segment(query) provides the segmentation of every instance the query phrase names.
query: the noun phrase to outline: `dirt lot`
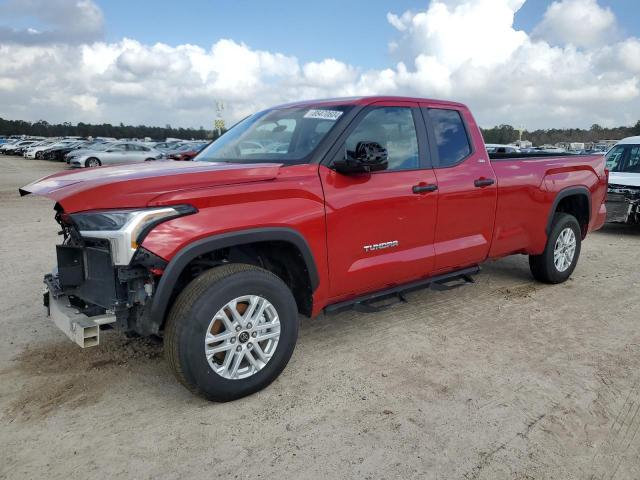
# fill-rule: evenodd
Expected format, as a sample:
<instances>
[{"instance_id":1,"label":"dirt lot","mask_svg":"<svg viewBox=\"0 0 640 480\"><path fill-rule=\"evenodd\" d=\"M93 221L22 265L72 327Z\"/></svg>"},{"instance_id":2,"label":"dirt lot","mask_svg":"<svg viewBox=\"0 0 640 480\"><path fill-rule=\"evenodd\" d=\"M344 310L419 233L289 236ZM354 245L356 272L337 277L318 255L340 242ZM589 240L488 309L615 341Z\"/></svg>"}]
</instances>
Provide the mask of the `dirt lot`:
<instances>
[{"instance_id":1,"label":"dirt lot","mask_svg":"<svg viewBox=\"0 0 640 480\"><path fill-rule=\"evenodd\" d=\"M409 294L409 302L378 314L347 313L303 321L298 347L286 371L271 387L251 397L228 404L211 404L192 396L175 381L164 362L161 344L106 333L100 347L83 351L70 342L46 319L41 304L42 274L53 265L57 230L50 201L34 197L18 198L17 187L62 168L50 162L0 157L0 257L4 279L0 298L0 478L326 478L527 479L640 478L640 229L609 227L589 237L573 279L559 287L533 283L524 256L509 258L485 266L475 285L447 292L422 291Z\"/></svg>"}]
</instances>

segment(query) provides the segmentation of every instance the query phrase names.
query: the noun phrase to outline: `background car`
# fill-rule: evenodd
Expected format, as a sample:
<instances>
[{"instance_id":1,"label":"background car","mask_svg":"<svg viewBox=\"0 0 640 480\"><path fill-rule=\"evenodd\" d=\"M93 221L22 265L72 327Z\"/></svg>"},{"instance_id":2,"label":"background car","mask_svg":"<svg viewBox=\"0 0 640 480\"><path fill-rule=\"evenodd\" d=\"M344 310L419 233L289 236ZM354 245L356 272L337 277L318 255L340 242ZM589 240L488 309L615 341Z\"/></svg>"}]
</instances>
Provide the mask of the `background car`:
<instances>
[{"instance_id":1,"label":"background car","mask_svg":"<svg viewBox=\"0 0 640 480\"><path fill-rule=\"evenodd\" d=\"M495 144L486 144L485 146L488 153L507 153L509 154L521 152L520 148L513 145Z\"/></svg>"},{"instance_id":2,"label":"background car","mask_svg":"<svg viewBox=\"0 0 640 480\"><path fill-rule=\"evenodd\" d=\"M2 148L0 148L0 153L7 155L13 155L19 152L21 153L21 149L24 147L25 148L37 142L39 140L24 140L11 143L2 144Z\"/></svg>"},{"instance_id":3,"label":"background car","mask_svg":"<svg viewBox=\"0 0 640 480\"><path fill-rule=\"evenodd\" d=\"M84 141L84 140L66 139L51 146L42 153L42 158L48 160L60 161L64 161L64 156L69 152L75 148L88 142Z\"/></svg>"},{"instance_id":4,"label":"background car","mask_svg":"<svg viewBox=\"0 0 640 480\"><path fill-rule=\"evenodd\" d=\"M23 153L24 158L34 158L41 159L42 155L42 152L48 148L56 142L56 140L47 139L30 145Z\"/></svg>"},{"instance_id":5,"label":"background car","mask_svg":"<svg viewBox=\"0 0 640 480\"><path fill-rule=\"evenodd\" d=\"M162 153L155 149L147 146L139 142L132 142L130 143L119 143L111 146L103 151L93 150L71 159L69 163L72 168L98 167L104 165L110 165L132 163L137 163L156 160L162 158Z\"/></svg>"},{"instance_id":6,"label":"background car","mask_svg":"<svg viewBox=\"0 0 640 480\"><path fill-rule=\"evenodd\" d=\"M104 141L98 140L96 141L79 145L74 148L64 155L64 159L68 165L73 158L84 156L85 154L96 151L104 151L113 146L122 142L114 141Z\"/></svg>"},{"instance_id":7,"label":"background car","mask_svg":"<svg viewBox=\"0 0 640 480\"><path fill-rule=\"evenodd\" d=\"M184 161L192 160L194 157L208 145L208 143L196 143L184 145L176 151L166 155L166 157L173 160Z\"/></svg>"}]
</instances>

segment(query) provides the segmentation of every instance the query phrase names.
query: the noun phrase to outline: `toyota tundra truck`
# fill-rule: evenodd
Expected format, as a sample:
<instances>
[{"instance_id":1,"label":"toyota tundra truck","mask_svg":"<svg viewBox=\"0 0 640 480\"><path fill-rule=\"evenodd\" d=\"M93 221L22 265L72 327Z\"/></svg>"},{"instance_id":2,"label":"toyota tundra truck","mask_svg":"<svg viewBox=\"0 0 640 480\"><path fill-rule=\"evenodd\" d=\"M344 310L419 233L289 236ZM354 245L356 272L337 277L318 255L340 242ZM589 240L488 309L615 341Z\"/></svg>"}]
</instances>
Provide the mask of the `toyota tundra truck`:
<instances>
[{"instance_id":1,"label":"toyota tundra truck","mask_svg":"<svg viewBox=\"0 0 640 480\"><path fill-rule=\"evenodd\" d=\"M584 237L604 224L607 175L603 156L553 156L541 154L487 154L481 133L469 109L460 103L405 97L367 97L293 103L264 110L244 119L205 149L191 162L164 161L57 173L20 188L20 193L46 196L55 201L55 218L62 230L55 268L45 276L45 305L54 323L81 348L98 345L103 328L116 328L128 334L163 337L166 360L180 382L192 392L214 401L228 401L256 392L271 383L284 369L294 351L300 318L350 308L376 311L407 291L421 287L448 288L470 281L482 262L515 254L528 254L531 273L538 282L561 283L568 279L576 266Z\"/></svg>"}]
</instances>

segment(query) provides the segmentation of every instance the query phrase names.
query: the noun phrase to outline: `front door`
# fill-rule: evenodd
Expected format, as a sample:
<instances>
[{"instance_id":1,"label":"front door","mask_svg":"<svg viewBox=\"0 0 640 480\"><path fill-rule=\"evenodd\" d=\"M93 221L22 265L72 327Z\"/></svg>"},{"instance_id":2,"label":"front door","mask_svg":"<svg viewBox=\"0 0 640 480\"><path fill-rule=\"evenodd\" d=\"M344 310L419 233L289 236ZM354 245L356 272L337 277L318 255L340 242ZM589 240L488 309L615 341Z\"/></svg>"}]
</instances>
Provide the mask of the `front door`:
<instances>
[{"instance_id":1,"label":"front door","mask_svg":"<svg viewBox=\"0 0 640 480\"><path fill-rule=\"evenodd\" d=\"M387 149L389 166L386 170L367 174L347 175L338 173L326 165L319 168L326 201L327 239L330 276L330 296L334 302L364 292L373 291L427 276L432 272L434 264L434 240L438 191L434 173L430 166L424 123L417 105L409 102L385 102L370 106L362 111L339 140L337 152L332 152L334 160L344 156L346 151L354 151L358 141L375 141Z\"/></svg>"},{"instance_id":2,"label":"front door","mask_svg":"<svg viewBox=\"0 0 640 480\"><path fill-rule=\"evenodd\" d=\"M492 239L497 198L497 190L496 177L489 161L480 132L468 111L463 108L422 105L422 112L427 125L434 159L435 173L438 184L438 214L435 241L435 271L439 273L480 263L487 258Z\"/></svg>"}]
</instances>

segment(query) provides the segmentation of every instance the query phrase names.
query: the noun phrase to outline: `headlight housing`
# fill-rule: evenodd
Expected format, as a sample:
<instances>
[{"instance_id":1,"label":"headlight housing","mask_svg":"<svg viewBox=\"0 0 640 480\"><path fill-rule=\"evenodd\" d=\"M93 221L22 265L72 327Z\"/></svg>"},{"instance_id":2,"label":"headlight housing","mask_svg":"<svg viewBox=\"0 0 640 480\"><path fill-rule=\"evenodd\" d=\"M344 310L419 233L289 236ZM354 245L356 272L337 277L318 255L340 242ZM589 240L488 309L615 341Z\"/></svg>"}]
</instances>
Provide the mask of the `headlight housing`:
<instances>
[{"instance_id":1,"label":"headlight housing","mask_svg":"<svg viewBox=\"0 0 640 480\"><path fill-rule=\"evenodd\" d=\"M69 215L82 237L109 240L111 247L112 256L115 265L128 265L139 245L152 228L163 222L198 212L195 207L188 205L180 205L176 206L158 207L140 209L100 210L84 212Z\"/></svg>"}]
</instances>

